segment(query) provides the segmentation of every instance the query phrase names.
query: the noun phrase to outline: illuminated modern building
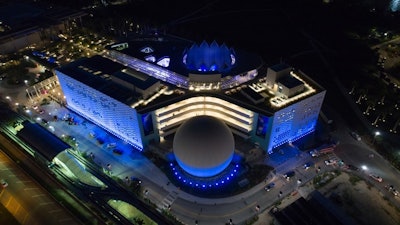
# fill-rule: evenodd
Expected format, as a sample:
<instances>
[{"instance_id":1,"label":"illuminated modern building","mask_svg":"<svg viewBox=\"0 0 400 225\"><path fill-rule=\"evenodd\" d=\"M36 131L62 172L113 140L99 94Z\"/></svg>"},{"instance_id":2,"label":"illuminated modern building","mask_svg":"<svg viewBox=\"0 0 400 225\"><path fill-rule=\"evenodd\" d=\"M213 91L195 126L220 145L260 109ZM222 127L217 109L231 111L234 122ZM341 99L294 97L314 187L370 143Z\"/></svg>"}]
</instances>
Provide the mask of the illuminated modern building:
<instances>
[{"instance_id":1,"label":"illuminated modern building","mask_svg":"<svg viewBox=\"0 0 400 225\"><path fill-rule=\"evenodd\" d=\"M156 143L166 141L170 135L185 136L191 137L197 133L183 127L184 133L178 131L188 119L198 116L211 116L230 129L221 139L229 138L229 132L237 138L249 140L269 153L282 144L294 141L314 131L326 91L302 72L284 64L280 64L267 67L259 56L241 50L229 48L224 44L202 42L198 44L190 41L168 36L153 36L151 37L141 37L127 42L110 45L104 55L81 59L55 70L65 96L68 107L129 143L139 150L143 150L152 142ZM184 149L189 147L187 143L174 143L177 153L177 163L189 173L198 176L211 176L227 165L232 156L228 147L225 153L215 153L223 155L216 164L210 165L201 164L201 166L213 171L205 174L195 170ZM216 144L211 141L208 146ZM208 154L208 158L216 155Z\"/></svg>"}]
</instances>

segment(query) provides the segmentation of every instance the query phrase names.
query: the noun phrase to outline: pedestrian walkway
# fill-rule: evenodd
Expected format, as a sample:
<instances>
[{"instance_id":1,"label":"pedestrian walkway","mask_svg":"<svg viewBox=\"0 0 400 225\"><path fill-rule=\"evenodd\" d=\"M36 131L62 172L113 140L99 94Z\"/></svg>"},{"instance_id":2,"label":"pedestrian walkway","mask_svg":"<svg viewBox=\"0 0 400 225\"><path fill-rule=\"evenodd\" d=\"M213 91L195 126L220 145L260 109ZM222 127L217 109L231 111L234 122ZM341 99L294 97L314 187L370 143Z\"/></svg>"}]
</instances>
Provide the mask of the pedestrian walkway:
<instances>
[{"instance_id":1,"label":"pedestrian walkway","mask_svg":"<svg viewBox=\"0 0 400 225\"><path fill-rule=\"evenodd\" d=\"M157 207L158 211L162 212L164 210L170 210L173 203L177 198L178 197L178 193L174 191L172 191L162 200L161 204L158 204Z\"/></svg>"},{"instance_id":2,"label":"pedestrian walkway","mask_svg":"<svg viewBox=\"0 0 400 225\"><path fill-rule=\"evenodd\" d=\"M311 156L306 152L304 152L300 151L297 147L288 144L283 146L278 150L274 151L272 154L268 155L264 162L266 165L270 165L271 166L275 169L275 173L278 174L282 174L287 172L288 168L293 168L297 165L301 165L305 163L311 159Z\"/></svg>"}]
</instances>

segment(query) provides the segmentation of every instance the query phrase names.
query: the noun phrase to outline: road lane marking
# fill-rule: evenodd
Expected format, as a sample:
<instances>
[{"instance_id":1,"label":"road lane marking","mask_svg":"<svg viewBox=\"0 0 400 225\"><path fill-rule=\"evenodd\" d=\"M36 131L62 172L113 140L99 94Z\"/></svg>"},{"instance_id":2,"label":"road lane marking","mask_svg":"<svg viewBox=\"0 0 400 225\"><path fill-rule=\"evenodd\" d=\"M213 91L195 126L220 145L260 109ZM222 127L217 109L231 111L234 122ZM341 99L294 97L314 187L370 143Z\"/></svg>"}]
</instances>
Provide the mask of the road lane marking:
<instances>
[{"instance_id":1,"label":"road lane marking","mask_svg":"<svg viewBox=\"0 0 400 225\"><path fill-rule=\"evenodd\" d=\"M43 196L47 196L44 194L39 194L31 196L34 198Z\"/></svg>"},{"instance_id":2,"label":"road lane marking","mask_svg":"<svg viewBox=\"0 0 400 225\"><path fill-rule=\"evenodd\" d=\"M19 180L14 183L24 183L33 182L30 180Z\"/></svg>"},{"instance_id":3,"label":"road lane marking","mask_svg":"<svg viewBox=\"0 0 400 225\"><path fill-rule=\"evenodd\" d=\"M34 187L30 188L24 188L25 191L31 190L35 190L40 188Z\"/></svg>"},{"instance_id":4,"label":"road lane marking","mask_svg":"<svg viewBox=\"0 0 400 225\"><path fill-rule=\"evenodd\" d=\"M54 213L62 211L61 209L56 209L48 211L50 213Z\"/></svg>"},{"instance_id":5,"label":"road lane marking","mask_svg":"<svg viewBox=\"0 0 400 225\"><path fill-rule=\"evenodd\" d=\"M54 204L56 203L49 201L51 202L43 202L38 205L47 205Z\"/></svg>"}]
</instances>

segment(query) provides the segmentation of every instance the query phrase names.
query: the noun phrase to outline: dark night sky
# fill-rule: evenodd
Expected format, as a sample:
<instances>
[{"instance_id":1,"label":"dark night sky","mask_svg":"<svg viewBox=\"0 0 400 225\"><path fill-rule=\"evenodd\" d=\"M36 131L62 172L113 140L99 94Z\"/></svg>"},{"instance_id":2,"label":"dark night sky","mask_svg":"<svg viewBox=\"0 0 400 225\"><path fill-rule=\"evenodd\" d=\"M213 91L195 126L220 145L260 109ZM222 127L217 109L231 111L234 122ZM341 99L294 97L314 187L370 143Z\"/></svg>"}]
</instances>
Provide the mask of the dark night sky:
<instances>
[{"instance_id":1,"label":"dark night sky","mask_svg":"<svg viewBox=\"0 0 400 225\"><path fill-rule=\"evenodd\" d=\"M267 63L275 63L281 60L290 60L292 56L312 49L310 42L310 37L325 46L326 50L332 49L338 54L326 56L335 57L332 61L342 67L351 66L340 63L351 61L353 67L363 63L372 56L367 52L365 43L353 41L348 38L348 31L363 35L367 34L374 25L385 29L399 28L392 16L388 16L387 9L389 0L335 0L330 4L323 4L321 0L250 0L237 2L229 0L168 1L162 0L135 0L128 4L97 9L93 14L110 21L115 21L119 18L128 18L139 23L165 30L168 33L173 34L199 42L205 40L210 42L214 40L220 43L225 43L229 46L245 49L260 54ZM62 1L50 0L41 0L48 2L54 2L58 4L67 4L71 7L79 8L86 2L82 0ZM318 67L323 63L313 61L310 67ZM375 13L368 12L373 6L377 9ZM307 65L306 61L300 64Z\"/></svg>"}]
</instances>

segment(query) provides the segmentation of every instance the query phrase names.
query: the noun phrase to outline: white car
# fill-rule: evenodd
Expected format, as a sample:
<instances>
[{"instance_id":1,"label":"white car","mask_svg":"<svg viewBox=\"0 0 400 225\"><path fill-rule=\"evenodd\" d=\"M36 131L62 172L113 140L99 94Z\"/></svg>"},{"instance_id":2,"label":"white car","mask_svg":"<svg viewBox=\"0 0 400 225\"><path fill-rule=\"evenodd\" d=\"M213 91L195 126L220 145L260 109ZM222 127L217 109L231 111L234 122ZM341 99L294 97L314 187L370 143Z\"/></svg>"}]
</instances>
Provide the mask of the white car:
<instances>
[{"instance_id":1,"label":"white car","mask_svg":"<svg viewBox=\"0 0 400 225\"><path fill-rule=\"evenodd\" d=\"M329 166L330 165L334 165L338 162L337 161L333 159L331 159L323 161L325 162L325 164Z\"/></svg>"},{"instance_id":2,"label":"white car","mask_svg":"<svg viewBox=\"0 0 400 225\"><path fill-rule=\"evenodd\" d=\"M379 176L374 174L370 174L370 177L375 180L379 182L383 182L383 181L382 177Z\"/></svg>"},{"instance_id":3,"label":"white car","mask_svg":"<svg viewBox=\"0 0 400 225\"><path fill-rule=\"evenodd\" d=\"M354 132L352 132L350 133L352 137L358 141L361 141L361 137L356 133Z\"/></svg>"},{"instance_id":4,"label":"white car","mask_svg":"<svg viewBox=\"0 0 400 225\"><path fill-rule=\"evenodd\" d=\"M8 183L3 179L1 179L0 182L3 188L6 188L8 185Z\"/></svg>"}]
</instances>

